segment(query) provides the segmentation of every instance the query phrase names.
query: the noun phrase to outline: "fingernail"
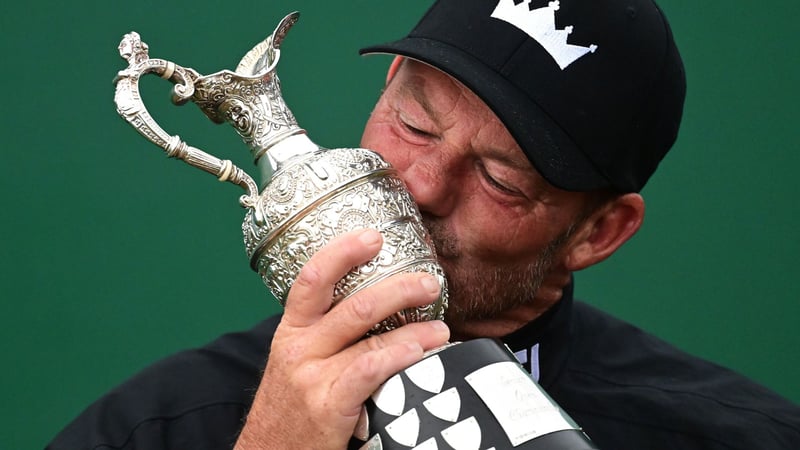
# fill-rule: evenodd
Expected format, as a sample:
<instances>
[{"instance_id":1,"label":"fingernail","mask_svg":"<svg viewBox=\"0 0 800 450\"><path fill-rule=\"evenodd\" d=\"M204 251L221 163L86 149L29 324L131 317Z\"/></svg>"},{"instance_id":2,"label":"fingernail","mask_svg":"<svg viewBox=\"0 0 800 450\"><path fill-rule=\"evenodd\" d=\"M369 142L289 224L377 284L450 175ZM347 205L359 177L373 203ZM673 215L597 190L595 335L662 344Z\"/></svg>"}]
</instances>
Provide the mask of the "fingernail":
<instances>
[{"instance_id":1,"label":"fingernail","mask_svg":"<svg viewBox=\"0 0 800 450\"><path fill-rule=\"evenodd\" d=\"M446 325L444 321L438 320L431 320L433 321L429 321L429 323L435 330L440 332L445 331L449 331L449 327Z\"/></svg>"},{"instance_id":2,"label":"fingernail","mask_svg":"<svg viewBox=\"0 0 800 450\"><path fill-rule=\"evenodd\" d=\"M366 245L373 245L377 244L380 240L380 233L375 230L371 229L366 229L358 236L361 242Z\"/></svg>"},{"instance_id":3,"label":"fingernail","mask_svg":"<svg viewBox=\"0 0 800 450\"><path fill-rule=\"evenodd\" d=\"M434 277L429 275L424 275L420 280L421 285L428 291L434 294L438 294L440 290L440 286L438 282Z\"/></svg>"}]
</instances>

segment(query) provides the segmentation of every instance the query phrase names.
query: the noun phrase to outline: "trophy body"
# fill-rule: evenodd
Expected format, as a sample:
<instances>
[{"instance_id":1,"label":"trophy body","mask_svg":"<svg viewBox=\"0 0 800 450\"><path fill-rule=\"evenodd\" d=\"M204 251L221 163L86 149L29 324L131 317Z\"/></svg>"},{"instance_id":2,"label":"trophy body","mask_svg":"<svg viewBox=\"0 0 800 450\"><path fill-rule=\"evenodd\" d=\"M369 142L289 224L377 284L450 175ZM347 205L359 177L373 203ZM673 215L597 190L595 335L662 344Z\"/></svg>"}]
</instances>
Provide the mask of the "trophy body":
<instances>
[{"instance_id":1,"label":"trophy body","mask_svg":"<svg viewBox=\"0 0 800 450\"><path fill-rule=\"evenodd\" d=\"M130 64L115 77L117 112L147 139L164 149L167 154L245 189L239 203L247 210L242 225L245 248L251 267L283 305L294 280L308 259L337 235L358 228L375 228L383 234L383 246L376 257L352 269L334 288L333 306L365 288L397 273L425 271L438 279L442 287L440 297L428 305L397 312L374 326L369 334L383 333L410 322L443 319L448 301L446 279L415 202L393 168L375 152L363 148L324 149L311 142L282 99L276 67L280 54L280 43L299 16L294 12L281 21L272 35L252 49L233 72L226 70L205 76L166 60L149 58L147 46L134 31L125 36L119 46L120 54ZM416 448L422 450L449 448L458 450L517 449L595 449L576 424L534 382L505 347L489 339L448 345L429 354L420 362L391 378L368 400L354 435L357 448L373 450ZM195 103L214 123L230 122L248 146L260 172L261 186L239 167L191 146L160 128L143 105L138 87L140 76L153 73L174 83L172 99L175 104Z\"/></svg>"},{"instance_id":2,"label":"trophy body","mask_svg":"<svg viewBox=\"0 0 800 450\"><path fill-rule=\"evenodd\" d=\"M292 282L308 259L334 236L350 230L369 227L378 229L383 236L384 244L377 257L349 272L334 288L334 304L390 275L403 272L425 271L435 275L444 286L444 275L435 258L434 250L415 205L405 186L386 162L375 153L364 149L321 149L297 158L274 174L271 182L265 186L260 198L265 224L257 224L254 210L249 210L243 224L246 250L253 269L257 271L277 299L285 299ZM405 310L388 318L376 326L374 332L390 330L409 322L442 318L446 297L444 293L436 303L420 308Z\"/></svg>"}]
</instances>

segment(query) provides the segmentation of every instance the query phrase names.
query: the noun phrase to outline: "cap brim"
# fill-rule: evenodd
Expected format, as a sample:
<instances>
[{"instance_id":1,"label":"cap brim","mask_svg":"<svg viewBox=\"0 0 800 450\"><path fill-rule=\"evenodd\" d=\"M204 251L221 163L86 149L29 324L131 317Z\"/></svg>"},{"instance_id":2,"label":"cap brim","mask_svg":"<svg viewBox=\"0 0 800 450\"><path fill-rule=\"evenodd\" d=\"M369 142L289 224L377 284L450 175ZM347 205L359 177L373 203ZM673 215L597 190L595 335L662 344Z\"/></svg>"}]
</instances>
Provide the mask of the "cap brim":
<instances>
[{"instance_id":1,"label":"cap brim","mask_svg":"<svg viewBox=\"0 0 800 450\"><path fill-rule=\"evenodd\" d=\"M435 40L417 37L407 37L398 41L362 48L359 53L363 55L384 53L412 58L438 69L458 80L483 100L504 124L538 172L550 183L558 188L570 191L590 191L611 187L610 183L581 151L567 133L532 100L504 77L475 58L459 49L448 44Z\"/></svg>"}]
</instances>

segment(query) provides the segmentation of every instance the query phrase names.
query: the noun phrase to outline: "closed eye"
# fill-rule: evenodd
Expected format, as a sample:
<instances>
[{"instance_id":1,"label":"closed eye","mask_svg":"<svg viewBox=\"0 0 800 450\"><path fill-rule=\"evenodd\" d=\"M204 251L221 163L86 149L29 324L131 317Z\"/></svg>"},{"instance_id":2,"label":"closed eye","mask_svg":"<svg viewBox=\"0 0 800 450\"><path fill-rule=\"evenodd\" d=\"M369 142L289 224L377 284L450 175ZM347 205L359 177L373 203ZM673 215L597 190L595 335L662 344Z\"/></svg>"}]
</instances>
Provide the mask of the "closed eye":
<instances>
[{"instance_id":1,"label":"closed eye","mask_svg":"<svg viewBox=\"0 0 800 450\"><path fill-rule=\"evenodd\" d=\"M420 128L414 120L409 120L404 113L399 112L396 114L395 121L399 135L408 142L414 145L422 146L426 146L438 140L439 136L433 132L424 128Z\"/></svg>"},{"instance_id":2,"label":"closed eye","mask_svg":"<svg viewBox=\"0 0 800 450\"><path fill-rule=\"evenodd\" d=\"M405 126L407 130L417 135L418 136L429 137L433 137L433 134L430 133L426 131L420 130L419 128L415 128L410 125L406 123L402 124Z\"/></svg>"},{"instance_id":3,"label":"closed eye","mask_svg":"<svg viewBox=\"0 0 800 450\"><path fill-rule=\"evenodd\" d=\"M518 190L512 187L507 186L500 181L495 178L490 174L485 165L481 162L477 162L477 167L482 177L492 188L501 193L505 195L514 196L523 196L523 194Z\"/></svg>"},{"instance_id":4,"label":"closed eye","mask_svg":"<svg viewBox=\"0 0 800 450\"><path fill-rule=\"evenodd\" d=\"M403 127L408 131L413 134L420 137L431 138L437 137L432 133L413 126L407 122L401 119L400 122Z\"/></svg>"}]
</instances>

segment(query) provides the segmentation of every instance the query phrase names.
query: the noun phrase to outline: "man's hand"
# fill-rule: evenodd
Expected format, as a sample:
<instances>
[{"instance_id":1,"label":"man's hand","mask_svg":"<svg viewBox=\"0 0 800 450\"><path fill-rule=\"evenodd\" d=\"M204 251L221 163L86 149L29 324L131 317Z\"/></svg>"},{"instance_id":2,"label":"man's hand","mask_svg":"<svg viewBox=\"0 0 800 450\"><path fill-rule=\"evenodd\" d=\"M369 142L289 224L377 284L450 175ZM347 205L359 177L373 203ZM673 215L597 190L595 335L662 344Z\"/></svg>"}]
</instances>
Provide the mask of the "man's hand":
<instances>
[{"instance_id":1,"label":"man's hand","mask_svg":"<svg viewBox=\"0 0 800 450\"><path fill-rule=\"evenodd\" d=\"M364 401L390 376L421 359L424 351L444 344L450 336L447 327L440 321L408 324L396 330L366 339L361 339L373 325L401 309L429 304L437 298L440 288L434 277L422 273L397 275L363 290L331 309L334 286L352 267L367 261L378 253L382 242L381 234L373 230L361 230L343 235L315 254L302 269L288 296L283 317L274 337L267 366L246 423L235 449L301 449L305 450L344 449L353 432Z\"/></svg>"}]
</instances>

